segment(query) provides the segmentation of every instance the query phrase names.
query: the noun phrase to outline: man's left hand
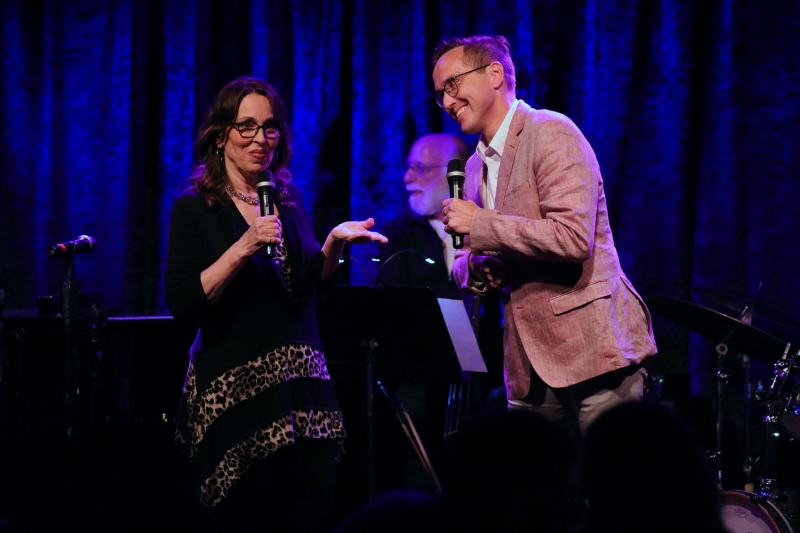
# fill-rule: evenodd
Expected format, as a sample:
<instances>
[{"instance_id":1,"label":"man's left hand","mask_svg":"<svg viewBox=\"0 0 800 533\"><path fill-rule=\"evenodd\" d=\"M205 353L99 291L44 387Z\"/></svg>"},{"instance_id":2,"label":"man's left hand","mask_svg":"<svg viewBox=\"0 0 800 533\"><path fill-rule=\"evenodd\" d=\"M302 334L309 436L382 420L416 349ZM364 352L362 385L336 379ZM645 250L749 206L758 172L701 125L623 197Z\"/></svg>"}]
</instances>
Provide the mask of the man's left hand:
<instances>
[{"instance_id":1,"label":"man's left hand","mask_svg":"<svg viewBox=\"0 0 800 533\"><path fill-rule=\"evenodd\" d=\"M472 201L467 201L455 198L443 200L443 221L445 225L445 231L451 234L455 233L465 235L470 234L470 227L473 214L479 207Z\"/></svg>"},{"instance_id":2,"label":"man's left hand","mask_svg":"<svg viewBox=\"0 0 800 533\"><path fill-rule=\"evenodd\" d=\"M488 285L494 289L500 289L509 284L509 269L500 259L490 256L473 255L471 252L468 259L470 272L480 281Z\"/></svg>"}]
</instances>

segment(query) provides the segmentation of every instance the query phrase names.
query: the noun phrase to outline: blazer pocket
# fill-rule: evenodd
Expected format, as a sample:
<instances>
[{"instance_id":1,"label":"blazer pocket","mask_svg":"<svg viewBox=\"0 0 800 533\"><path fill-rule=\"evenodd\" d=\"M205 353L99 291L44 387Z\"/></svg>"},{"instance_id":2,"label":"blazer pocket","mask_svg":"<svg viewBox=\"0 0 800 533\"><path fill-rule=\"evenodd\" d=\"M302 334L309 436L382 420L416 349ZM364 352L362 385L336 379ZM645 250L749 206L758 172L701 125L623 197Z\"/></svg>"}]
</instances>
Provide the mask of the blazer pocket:
<instances>
[{"instance_id":1,"label":"blazer pocket","mask_svg":"<svg viewBox=\"0 0 800 533\"><path fill-rule=\"evenodd\" d=\"M530 184L528 180L524 179L521 183L518 183L514 185L513 189L507 189L506 197L512 197L518 194L524 193L530 188Z\"/></svg>"},{"instance_id":2,"label":"blazer pocket","mask_svg":"<svg viewBox=\"0 0 800 533\"><path fill-rule=\"evenodd\" d=\"M522 183L515 184L513 189L507 189L502 206L495 208L502 210L503 214L514 215L521 215L530 209L531 201L529 193L530 185L527 180L523 180Z\"/></svg>"},{"instance_id":3,"label":"blazer pocket","mask_svg":"<svg viewBox=\"0 0 800 533\"><path fill-rule=\"evenodd\" d=\"M550 299L549 302L554 315L559 315L580 307L600 298L610 297L611 293L610 285L607 280L600 280L581 287Z\"/></svg>"}]
</instances>

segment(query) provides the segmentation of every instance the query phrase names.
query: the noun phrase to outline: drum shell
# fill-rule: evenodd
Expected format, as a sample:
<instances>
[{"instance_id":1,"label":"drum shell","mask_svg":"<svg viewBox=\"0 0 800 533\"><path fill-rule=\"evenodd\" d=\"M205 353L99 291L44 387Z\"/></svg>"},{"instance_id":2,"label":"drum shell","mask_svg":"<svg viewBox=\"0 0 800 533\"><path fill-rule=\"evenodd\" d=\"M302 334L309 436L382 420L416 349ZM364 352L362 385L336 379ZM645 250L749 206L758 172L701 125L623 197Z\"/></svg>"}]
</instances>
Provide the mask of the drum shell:
<instances>
[{"instance_id":1,"label":"drum shell","mask_svg":"<svg viewBox=\"0 0 800 533\"><path fill-rule=\"evenodd\" d=\"M785 516L772 500L750 492L740 491L724 491L721 495L721 515L724 526L729 533L793 533L793 530Z\"/></svg>"}]
</instances>

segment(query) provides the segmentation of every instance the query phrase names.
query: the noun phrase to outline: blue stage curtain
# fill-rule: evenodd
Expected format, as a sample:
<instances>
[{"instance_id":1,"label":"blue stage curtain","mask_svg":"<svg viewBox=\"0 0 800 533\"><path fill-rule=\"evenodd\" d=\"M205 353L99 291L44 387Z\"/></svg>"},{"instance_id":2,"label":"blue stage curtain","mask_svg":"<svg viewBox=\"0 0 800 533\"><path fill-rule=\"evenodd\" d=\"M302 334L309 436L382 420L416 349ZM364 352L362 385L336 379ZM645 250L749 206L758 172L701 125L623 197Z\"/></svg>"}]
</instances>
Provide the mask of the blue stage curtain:
<instances>
[{"instance_id":1,"label":"blue stage curtain","mask_svg":"<svg viewBox=\"0 0 800 533\"><path fill-rule=\"evenodd\" d=\"M294 178L300 187L320 241L338 221L375 217L379 227L406 208L402 178L407 151L417 136L432 131L461 132L433 103L430 56L438 38L474 34L506 34L517 68L519 96L535 107L553 109L571 117L591 141L601 165L614 233L624 270L642 294L662 294L720 304L745 305L763 282L757 308L786 320L759 324L783 339L800 332L785 323L800 315L800 251L797 246L800 188L800 11L795 2L711 1L486 0L322 0L246 1L4 0L0 13L0 159L4 164L0 189L0 283L12 308L34 308L37 295L56 294L63 276L63 261L47 257L47 246L87 233L97 239L97 250L76 260L76 274L84 292L101 294L103 304L118 313L164 313L162 282L169 212L173 199L184 188L194 160L192 145L203 110L219 87L239 75L263 76L277 87L289 107L295 134ZM694 390L707 389L707 343L657 318L658 339L667 370L692 370ZM375 247L355 248L341 279L364 284L376 277Z\"/></svg>"}]
</instances>

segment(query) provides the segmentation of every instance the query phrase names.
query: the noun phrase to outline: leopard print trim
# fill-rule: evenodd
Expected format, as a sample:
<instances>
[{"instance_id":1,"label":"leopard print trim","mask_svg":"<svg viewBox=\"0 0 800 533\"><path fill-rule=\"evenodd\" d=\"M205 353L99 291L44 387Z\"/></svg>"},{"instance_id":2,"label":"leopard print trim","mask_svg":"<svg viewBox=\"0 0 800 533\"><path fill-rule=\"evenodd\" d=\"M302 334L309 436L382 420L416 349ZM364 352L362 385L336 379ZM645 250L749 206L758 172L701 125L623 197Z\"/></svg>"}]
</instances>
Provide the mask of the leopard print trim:
<instances>
[{"instance_id":1,"label":"leopard print trim","mask_svg":"<svg viewBox=\"0 0 800 533\"><path fill-rule=\"evenodd\" d=\"M198 395L194 365L191 360L184 388L187 411L187 429L190 442L186 443L180 431L175 436L180 444L185 444L190 458L194 458L208 428L221 414L233 406L258 394L279 383L302 377L331 381L323 353L319 348L308 344L292 344L279 347L240 366L230 369L212 381L202 393Z\"/></svg>"},{"instance_id":2,"label":"leopard print trim","mask_svg":"<svg viewBox=\"0 0 800 533\"><path fill-rule=\"evenodd\" d=\"M278 450L293 443L296 437L317 438L330 438L343 439L345 435L340 411L312 411L294 411L289 415L256 432L228 450L209 478L204 481L200 488L200 502L207 507L214 508L226 497L233 484L240 479L254 462L264 458Z\"/></svg>"},{"instance_id":3,"label":"leopard print trim","mask_svg":"<svg viewBox=\"0 0 800 533\"><path fill-rule=\"evenodd\" d=\"M277 267L282 280L286 289L291 292L292 287L290 263L289 263L287 250L283 243L276 246L275 251L274 261Z\"/></svg>"}]
</instances>

